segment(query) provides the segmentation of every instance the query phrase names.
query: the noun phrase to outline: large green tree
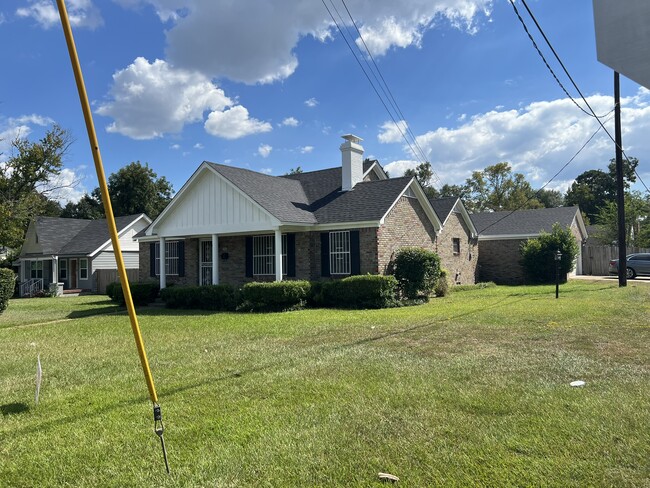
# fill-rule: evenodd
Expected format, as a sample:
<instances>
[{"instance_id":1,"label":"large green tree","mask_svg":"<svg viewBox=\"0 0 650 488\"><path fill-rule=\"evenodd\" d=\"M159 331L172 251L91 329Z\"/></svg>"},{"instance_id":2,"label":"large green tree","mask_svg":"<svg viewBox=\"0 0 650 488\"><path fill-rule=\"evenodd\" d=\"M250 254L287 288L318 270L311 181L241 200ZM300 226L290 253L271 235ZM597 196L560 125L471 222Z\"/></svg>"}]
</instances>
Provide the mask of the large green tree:
<instances>
[{"instance_id":1,"label":"large green tree","mask_svg":"<svg viewBox=\"0 0 650 488\"><path fill-rule=\"evenodd\" d=\"M137 161L125 166L110 175L107 181L113 212L116 217L121 216L145 213L152 218L156 218L172 198L173 187L164 176L160 177L151 169L147 163L143 164ZM100 190L97 186L90 195L86 194L76 203L69 202L62 211L62 217L94 219L105 217Z\"/></svg>"},{"instance_id":2,"label":"large green tree","mask_svg":"<svg viewBox=\"0 0 650 488\"><path fill-rule=\"evenodd\" d=\"M465 203L469 210L476 212L487 211L514 210L524 208L539 208L543 205L537 200L530 184L522 173L513 173L510 164L506 162L501 162L487 167L481 171L474 171L471 177L466 180L467 195Z\"/></svg>"},{"instance_id":3,"label":"large green tree","mask_svg":"<svg viewBox=\"0 0 650 488\"><path fill-rule=\"evenodd\" d=\"M625 215L626 241L627 245L643 247L647 244L647 226L648 216L650 212L650 205L648 200L643 198L642 193L635 191L625 193ZM616 202L611 201L604 204L597 215L595 220L598 225L598 229L596 237L602 241L608 243L618 242L618 212Z\"/></svg>"},{"instance_id":4,"label":"large green tree","mask_svg":"<svg viewBox=\"0 0 650 488\"><path fill-rule=\"evenodd\" d=\"M57 183L57 177L62 172L63 158L71 142L70 133L55 124L39 141L33 142L23 138L18 138L11 142L12 153L0 167L0 245L15 248L20 247L30 220L45 213L56 213L56 205L52 203L50 197L64 186Z\"/></svg>"},{"instance_id":5,"label":"large green tree","mask_svg":"<svg viewBox=\"0 0 650 488\"><path fill-rule=\"evenodd\" d=\"M130 215L140 213L145 213L153 219L159 215L172 198L172 184L163 176L159 177L148 165L137 161L125 166L109 176L108 185L113 211L116 216ZM99 188L93 191L94 197L99 198Z\"/></svg>"}]
</instances>

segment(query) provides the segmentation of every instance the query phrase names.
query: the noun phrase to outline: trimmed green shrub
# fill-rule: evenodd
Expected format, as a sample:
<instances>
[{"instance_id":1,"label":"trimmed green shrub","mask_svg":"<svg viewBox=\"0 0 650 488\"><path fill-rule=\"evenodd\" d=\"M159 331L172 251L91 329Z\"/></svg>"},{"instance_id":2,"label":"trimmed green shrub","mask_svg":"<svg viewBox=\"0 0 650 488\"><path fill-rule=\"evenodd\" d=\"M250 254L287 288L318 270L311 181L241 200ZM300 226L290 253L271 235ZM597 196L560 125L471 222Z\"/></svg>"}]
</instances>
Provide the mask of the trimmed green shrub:
<instances>
[{"instance_id":1,"label":"trimmed green shrub","mask_svg":"<svg viewBox=\"0 0 650 488\"><path fill-rule=\"evenodd\" d=\"M0 314L7 308L9 303L9 299L13 296L16 279L15 273L10 269L0 268Z\"/></svg>"},{"instance_id":2,"label":"trimmed green shrub","mask_svg":"<svg viewBox=\"0 0 650 488\"><path fill-rule=\"evenodd\" d=\"M145 306L156 300L157 297L160 290L158 283L154 282L146 282L144 283L130 283L130 289L132 298L134 305ZM107 295L121 306L125 306L125 300L121 284L122 283L116 282L107 285ZM109 286L110 288L110 295L109 292Z\"/></svg>"},{"instance_id":3,"label":"trimmed green shrub","mask_svg":"<svg viewBox=\"0 0 650 488\"><path fill-rule=\"evenodd\" d=\"M338 308L349 308L358 309L391 307L396 305L396 295L398 284L396 278L390 275L359 275L345 278L341 280L327 281L311 288L316 291L311 301L318 306Z\"/></svg>"},{"instance_id":4,"label":"trimmed green shrub","mask_svg":"<svg viewBox=\"0 0 650 488\"><path fill-rule=\"evenodd\" d=\"M406 247L399 250L396 255L394 262L394 274L399 284L402 294L409 299L413 299L422 294L427 296L431 294L437 282L441 272L440 258L436 253L423 248L415 247Z\"/></svg>"},{"instance_id":5,"label":"trimmed green shrub","mask_svg":"<svg viewBox=\"0 0 650 488\"><path fill-rule=\"evenodd\" d=\"M234 311L236 307L236 291L232 286L225 284L219 285L197 286L181 286L167 287L160 291L161 298L165 303L167 308L180 309L196 309L222 311Z\"/></svg>"},{"instance_id":6,"label":"trimmed green shrub","mask_svg":"<svg viewBox=\"0 0 650 488\"><path fill-rule=\"evenodd\" d=\"M266 282L251 282L244 285L241 290L241 302L237 310L243 311L264 312L276 312L290 310L295 310L304 307L310 294L311 282L298 280L296 281Z\"/></svg>"},{"instance_id":7,"label":"trimmed green shrub","mask_svg":"<svg viewBox=\"0 0 650 488\"><path fill-rule=\"evenodd\" d=\"M440 274L435 284L434 291L436 297L443 297L448 295L449 291L448 273L446 269L442 268Z\"/></svg>"},{"instance_id":8,"label":"trimmed green shrub","mask_svg":"<svg viewBox=\"0 0 650 488\"><path fill-rule=\"evenodd\" d=\"M564 228L558 222L552 226L552 233L542 232L538 238L528 240L521 245L521 263L524 269L528 281L535 283L555 283L556 271L555 254L558 249L562 254L559 266L560 281L566 282L567 275L573 268L579 252L579 246L569 227Z\"/></svg>"}]
</instances>

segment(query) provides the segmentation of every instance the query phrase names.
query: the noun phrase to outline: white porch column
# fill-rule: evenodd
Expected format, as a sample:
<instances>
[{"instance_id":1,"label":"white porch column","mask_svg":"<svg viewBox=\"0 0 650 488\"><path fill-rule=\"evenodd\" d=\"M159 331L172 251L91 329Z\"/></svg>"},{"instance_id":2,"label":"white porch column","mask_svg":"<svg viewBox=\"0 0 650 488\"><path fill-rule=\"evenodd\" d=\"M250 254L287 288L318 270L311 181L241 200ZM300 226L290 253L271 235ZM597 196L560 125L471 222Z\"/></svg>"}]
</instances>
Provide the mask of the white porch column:
<instances>
[{"instance_id":1,"label":"white porch column","mask_svg":"<svg viewBox=\"0 0 650 488\"><path fill-rule=\"evenodd\" d=\"M58 256L53 255L52 258L51 274L52 276L51 283L58 283Z\"/></svg>"},{"instance_id":2,"label":"white porch column","mask_svg":"<svg viewBox=\"0 0 650 488\"><path fill-rule=\"evenodd\" d=\"M219 284L219 259L218 234L212 234L212 284Z\"/></svg>"},{"instance_id":3,"label":"white porch column","mask_svg":"<svg viewBox=\"0 0 650 488\"><path fill-rule=\"evenodd\" d=\"M166 268L165 263L166 265L165 244L165 238L161 237L159 240L159 257L160 255L159 266L160 289L164 289L166 286Z\"/></svg>"},{"instance_id":4,"label":"white porch column","mask_svg":"<svg viewBox=\"0 0 650 488\"><path fill-rule=\"evenodd\" d=\"M282 281L282 236L281 232L278 228L275 232L275 281Z\"/></svg>"}]
</instances>

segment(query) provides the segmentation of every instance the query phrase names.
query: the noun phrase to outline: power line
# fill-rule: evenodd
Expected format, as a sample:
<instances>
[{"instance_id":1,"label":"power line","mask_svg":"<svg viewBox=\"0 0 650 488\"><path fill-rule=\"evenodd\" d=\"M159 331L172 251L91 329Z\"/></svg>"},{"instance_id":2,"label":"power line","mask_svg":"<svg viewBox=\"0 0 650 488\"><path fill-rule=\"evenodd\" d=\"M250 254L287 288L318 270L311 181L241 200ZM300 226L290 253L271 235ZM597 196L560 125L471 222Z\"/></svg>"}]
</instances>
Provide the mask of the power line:
<instances>
[{"instance_id":1,"label":"power line","mask_svg":"<svg viewBox=\"0 0 650 488\"><path fill-rule=\"evenodd\" d=\"M619 147L615 139L604 125L601 119L603 117L597 115L570 74L554 48L534 15L528 6L526 0L521 0L528 13L550 49L584 102L590 111L587 112L570 96L551 68L535 42L517 8L513 0L509 0L519 20L531 41L547 67L551 72L554 78L577 107L588 115L594 117L599 123L601 127L616 146L620 148L628 164L631 164L630 160L622 147ZM645 187L646 191L650 193L650 190L641 177L635 168L634 172L641 184Z\"/></svg>"},{"instance_id":2,"label":"power line","mask_svg":"<svg viewBox=\"0 0 650 488\"><path fill-rule=\"evenodd\" d=\"M411 142L406 135L382 96L367 71L363 65L354 49L351 45L340 24L346 25L332 0L329 0L332 7L342 22L338 22L325 0L321 0L331 18L362 71L388 114L402 137L410 149L415 158L421 163L426 163L426 157L421 149L419 154ZM365 57L364 59L368 65L371 73L376 77ZM418 144L414 137L414 144ZM434 176L440 181L437 175ZM351 36L348 29L348 35ZM404 121L407 127L406 121Z\"/></svg>"},{"instance_id":3,"label":"power line","mask_svg":"<svg viewBox=\"0 0 650 488\"><path fill-rule=\"evenodd\" d=\"M565 170L588 145L600 131L604 127L600 124L595 132L591 135L575 154L541 187L531 196L528 197L527 200L518 207L496 221L479 231L481 233L505 219L509 217L514 213L523 209L529 202L535 198L556 178ZM604 116L606 116L611 114L613 110ZM605 121L608 122L611 118Z\"/></svg>"},{"instance_id":4,"label":"power line","mask_svg":"<svg viewBox=\"0 0 650 488\"><path fill-rule=\"evenodd\" d=\"M393 107L402 119L406 122L406 118L403 114L378 65L364 38L345 1L346 0L340 0L345 8L352 23L374 66L376 71L381 79L388 93L389 98L392 102ZM408 123L406 127L421 155L426 159L426 155L425 155ZM437 175L436 178L440 181Z\"/></svg>"}]
</instances>

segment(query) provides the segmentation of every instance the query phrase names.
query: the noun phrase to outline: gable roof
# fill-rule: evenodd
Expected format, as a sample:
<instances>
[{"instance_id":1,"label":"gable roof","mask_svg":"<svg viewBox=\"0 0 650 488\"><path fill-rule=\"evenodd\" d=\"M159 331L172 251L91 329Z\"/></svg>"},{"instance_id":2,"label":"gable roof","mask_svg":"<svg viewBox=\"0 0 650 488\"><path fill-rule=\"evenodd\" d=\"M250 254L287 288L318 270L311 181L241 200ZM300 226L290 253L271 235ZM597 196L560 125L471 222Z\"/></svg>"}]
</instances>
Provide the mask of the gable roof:
<instances>
[{"instance_id":1,"label":"gable roof","mask_svg":"<svg viewBox=\"0 0 650 488\"><path fill-rule=\"evenodd\" d=\"M106 219L94 220L48 217L37 217L33 223L42 251L39 255L90 255L104 245L110 238ZM114 220L119 234L136 221L144 217L149 220L144 213L127 216L118 217ZM30 255L21 253L21 257Z\"/></svg>"},{"instance_id":2,"label":"gable roof","mask_svg":"<svg viewBox=\"0 0 650 488\"><path fill-rule=\"evenodd\" d=\"M364 175L374 171L379 179L359 182L349 191L341 191L342 171L340 167L281 176L272 176L249 170L205 161L185 184L161 214L147 229L136 234L136 238L156 236L156 227L179 199L189 189L202 173L209 170L232 185L247 198L283 225L330 225L348 223L380 223L401 195L405 193L415 179L408 177L388 179L377 161L364 161ZM425 209L437 230L441 226L422 191L415 191Z\"/></svg>"},{"instance_id":3,"label":"gable roof","mask_svg":"<svg viewBox=\"0 0 650 488\"><path fill-rule=\"evenodd\" d=\"M505 238L538 236L542 231L551 232L554 223L558 223L564 227L571 226L574 219L578 218L578 225L585 238L587 234L578 206L564 207L520 210L514 211L487 212L471 214L471 218L478 231L480 237L500 237Z\"/></svg>"},{"instance_id":4,"label":"gable roof","mask_svg":"<svg viewBox=\"0 0 650 488\"><path fill-rule=\"evenodd\" d=\"M452 211L456 205L456 204L459 199L458 197L444 197L446 198L431 199L430 197L429 201L441 222L444 224Z\"/></svg>"}]
</instances>

